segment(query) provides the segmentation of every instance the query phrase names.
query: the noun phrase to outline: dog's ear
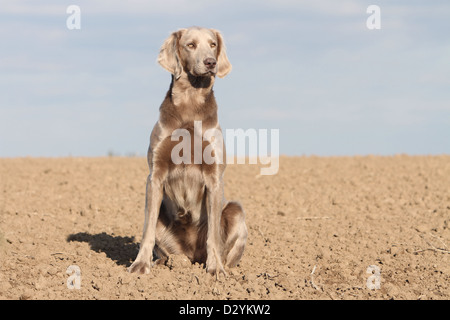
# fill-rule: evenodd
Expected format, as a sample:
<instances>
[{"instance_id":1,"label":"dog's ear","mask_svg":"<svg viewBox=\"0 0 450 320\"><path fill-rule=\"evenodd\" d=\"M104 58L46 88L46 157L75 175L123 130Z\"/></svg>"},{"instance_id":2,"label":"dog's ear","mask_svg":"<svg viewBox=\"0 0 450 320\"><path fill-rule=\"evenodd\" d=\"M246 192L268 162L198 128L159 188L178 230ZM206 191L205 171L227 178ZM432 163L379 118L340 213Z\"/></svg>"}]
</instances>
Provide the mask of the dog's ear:
<instances>
[{"instance_id":1,"label":"dog's ear","mask_svg":"<svg viewBox=\"0 0 450 320\"><path fill-rule=\"evenodd\" d=\"M217 75L219 78L223 78L231 71L232 67L231 63L229 61L226 53L226 49L223 38L220 32L217 30L212 29L212 30L215 34L218 42L217 57L217 61L218 67Z\"/></svg>"},{"instance_id":2,"label":"dog's ear","mask_svg":"<svg viewBox=\"0 0 450 320\"><path fill-rule=\"evenodd\" d=\"M182 71L182 67L179 54L179 41L182 35L186 29L181 29L175 32L174 32L166 39L161 48L158 58L158 62L162 67L170 72L174 75L175 79L178 79L181 75Z\"/></svg>"}]
</instances>

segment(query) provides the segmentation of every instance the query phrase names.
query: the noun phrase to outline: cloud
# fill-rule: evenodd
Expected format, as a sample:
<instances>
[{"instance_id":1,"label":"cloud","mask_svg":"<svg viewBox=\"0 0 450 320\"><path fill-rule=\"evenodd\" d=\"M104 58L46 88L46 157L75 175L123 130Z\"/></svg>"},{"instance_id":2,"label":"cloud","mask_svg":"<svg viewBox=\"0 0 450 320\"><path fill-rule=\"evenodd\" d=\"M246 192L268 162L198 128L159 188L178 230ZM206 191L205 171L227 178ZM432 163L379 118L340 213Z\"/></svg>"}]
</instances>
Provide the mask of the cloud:
<instances>
[{"instance_id":1,"label":"cloud","mask_svg":"<svg viewBox=\"0 0 450 320\"><path fill-rule=\"evenodd\" d=\"M217 80L215 87L222 128L280 128L281 152L291 154L316 152L323 154L378 151L421 152L428 150L449 150L442 140L434 139L439 131L444 136L450 136L449 116L450 52L446 33L449 28L450 5L442 1L427 4L410 0L407 5L382 0L377 3L381 8L382 30L370 31L366 27L368 1L299 1L295 0L267 1L159 1L77 0L82 15L81 30L72 32L66 28L67 8L73 1L49 0L41 1L4 1L0 13L0 37L5 45L0 56L0 156L32 154L47 155L98 155L111 149L122 154L146 149L151 128L158 116L158 108L169 86L170 75L155 63L160 44L172 30L195 24L217 28L224 33L233 70L227 78ZM408 137L436 142L415 148ZM387 138L397 142L396 148L384 148ZM349 143L345 147L337 142L344 140Z\"/></svg>"}]
</instances>

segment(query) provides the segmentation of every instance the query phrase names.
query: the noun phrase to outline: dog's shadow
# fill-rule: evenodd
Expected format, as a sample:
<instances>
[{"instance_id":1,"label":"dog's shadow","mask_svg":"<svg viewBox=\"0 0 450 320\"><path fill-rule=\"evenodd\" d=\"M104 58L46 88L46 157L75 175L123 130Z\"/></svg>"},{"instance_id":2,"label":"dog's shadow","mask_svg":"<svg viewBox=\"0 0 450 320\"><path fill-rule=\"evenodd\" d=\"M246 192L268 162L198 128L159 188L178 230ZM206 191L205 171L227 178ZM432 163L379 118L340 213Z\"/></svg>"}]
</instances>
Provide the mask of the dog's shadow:
<instances>
[{"instance_id":1,"label":"dog's shadow","mask_svg":"<svg viewBox=\"0 0 450 320\"><path fill-rule=\"evenodd\" d=\"M117 265L130 266L133 261L136 257L139 249L139 244L134 243L135 237L126 237L110 235L104 232L97 234L91 234L84 232L74 234L70 234L67 238L67 242L77 241L78 242L87 242L92 250L99 253L104 252L108 258L114 261Z\"/></svg>"}]
</instances>

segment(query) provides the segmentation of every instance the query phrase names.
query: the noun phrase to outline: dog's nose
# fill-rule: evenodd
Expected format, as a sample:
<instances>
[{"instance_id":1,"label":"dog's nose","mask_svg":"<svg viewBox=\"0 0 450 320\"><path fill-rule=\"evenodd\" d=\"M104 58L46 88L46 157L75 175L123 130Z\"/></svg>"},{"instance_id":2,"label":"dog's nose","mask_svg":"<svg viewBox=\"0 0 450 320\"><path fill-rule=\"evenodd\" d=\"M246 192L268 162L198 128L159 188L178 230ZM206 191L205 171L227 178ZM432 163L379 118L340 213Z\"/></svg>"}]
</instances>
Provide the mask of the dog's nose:
<instances>
[{"instance_id":1,"label":"dog's nose","mask_svg":"<svg viewBox=\"0 0 450 320\"><path fill-rule=\"evenodd\" d=\"M207 58L203 61L205 65L208 69L212 69L215 68L216 64L216 60L213 58Z\"/></svg>"}]
</instances>

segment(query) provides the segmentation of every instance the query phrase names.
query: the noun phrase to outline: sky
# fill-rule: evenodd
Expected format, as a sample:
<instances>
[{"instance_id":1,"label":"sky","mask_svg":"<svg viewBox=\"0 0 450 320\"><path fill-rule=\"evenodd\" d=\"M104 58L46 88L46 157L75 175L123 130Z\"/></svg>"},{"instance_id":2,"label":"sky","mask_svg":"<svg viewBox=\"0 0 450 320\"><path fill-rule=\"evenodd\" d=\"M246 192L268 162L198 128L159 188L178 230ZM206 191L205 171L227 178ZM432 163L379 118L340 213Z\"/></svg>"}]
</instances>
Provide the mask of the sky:
<instances>
[{"instance_id":1,"label":"sky","mask_svg":"<svg viewBox=\"0 0 450 320\"><path fill-rule=\"evenodd\" d=\"M450 1L429 1L283 0L270 1L142 0L121 1L117 0L0 0L0 157L63 157L67 156L146 155L150 133L159 116L159 107L170 85L170 74L159 66L156 61L161 45L171 32L194 25L220 30L225 40L228 56L234 69L228 76L215 82L214 90L219 107L219 118L222 129L279 129L279 154L293 155L343 156L347 155L450 154ZM66 23L70 15L66 11L71 4L80 7L80 29L68 29ZM380 7L380 29L368 29L366 22L372 14L366 11L371 4Z\"/></svg>"}]
</instances>

